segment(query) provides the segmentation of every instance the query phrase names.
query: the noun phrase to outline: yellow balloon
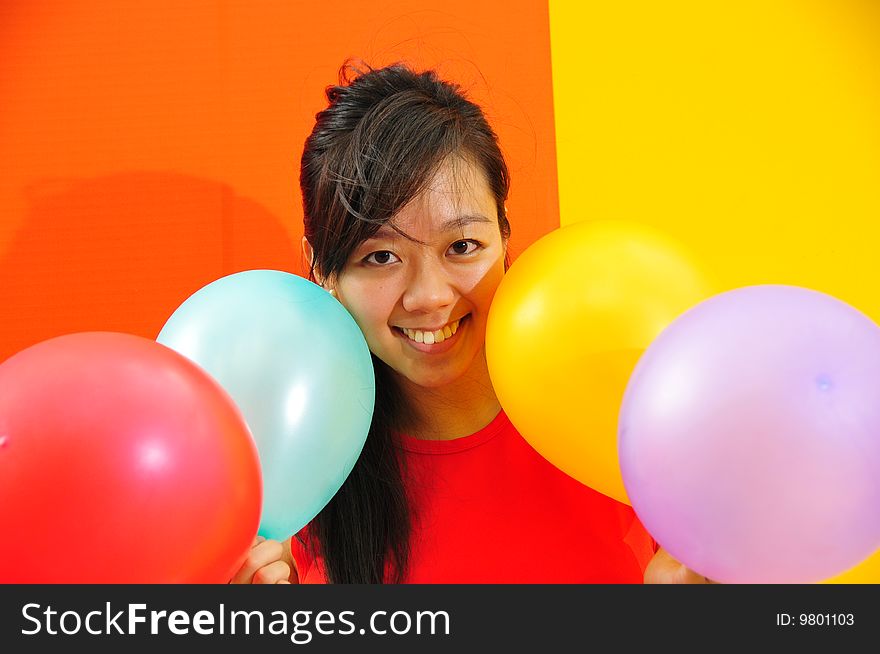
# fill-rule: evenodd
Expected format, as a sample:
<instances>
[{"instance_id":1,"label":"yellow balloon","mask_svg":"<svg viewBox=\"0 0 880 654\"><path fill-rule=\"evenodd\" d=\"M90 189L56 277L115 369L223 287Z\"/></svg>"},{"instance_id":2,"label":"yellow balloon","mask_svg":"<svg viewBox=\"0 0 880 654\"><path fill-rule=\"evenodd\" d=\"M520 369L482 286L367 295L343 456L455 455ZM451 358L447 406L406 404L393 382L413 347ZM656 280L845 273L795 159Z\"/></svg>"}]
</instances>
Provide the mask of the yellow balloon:
<instances>
[{"instance_id":1,"label":"yellow balloon","mask_svg":"<svg viewBox=\"0 0 880 654\"><path fill-rule=\"evenodd\" d=\"M880 583L880 550L879 550L857 565L842 573L823 582L830 584L876 584Z\"/></svg>"},{"instance_id":2,"label":"yellow balloon","mask_svg":"<svg viewBox=\"0 0 880 654\"><path fill-rule=\"evenodd\" d=\"M487 323L486 350L490 376L501 405L524 438L549 461L577 480L619 501L629 503L620 472L617 454L617 418L625 387L638 358L663 329L682 312L714 294L714 282L693 255L663 233L643 225L622 221L579 222L553 231L530 246L507 272L495 295Z\"/></svg>"}]
</instances>

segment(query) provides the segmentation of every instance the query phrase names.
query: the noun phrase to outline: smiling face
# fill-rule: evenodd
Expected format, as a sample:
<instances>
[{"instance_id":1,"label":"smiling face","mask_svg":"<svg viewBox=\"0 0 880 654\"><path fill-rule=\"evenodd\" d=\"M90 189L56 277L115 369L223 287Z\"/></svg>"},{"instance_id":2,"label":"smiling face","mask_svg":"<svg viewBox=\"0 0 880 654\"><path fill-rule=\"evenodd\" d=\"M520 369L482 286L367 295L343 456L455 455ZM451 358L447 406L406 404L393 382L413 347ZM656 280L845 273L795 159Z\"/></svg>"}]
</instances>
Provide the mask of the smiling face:
<instances>
[{"instance_id":1,"label":"smiling face","mask_svg":"<svg viewBox=\"0 0 880 654\"><path fill-rule=\"evenodd\" d=\"M435 389L452 383L471 372L485 369L484 349L486 321L491 301L503 275L506 244L500 234L495 199L480 168L465 159L451 158L442 164L428 186L373 236L356 247L333 285L338 298L357 321L372 352L413 385Z\"/></svg>"}]
</instances>

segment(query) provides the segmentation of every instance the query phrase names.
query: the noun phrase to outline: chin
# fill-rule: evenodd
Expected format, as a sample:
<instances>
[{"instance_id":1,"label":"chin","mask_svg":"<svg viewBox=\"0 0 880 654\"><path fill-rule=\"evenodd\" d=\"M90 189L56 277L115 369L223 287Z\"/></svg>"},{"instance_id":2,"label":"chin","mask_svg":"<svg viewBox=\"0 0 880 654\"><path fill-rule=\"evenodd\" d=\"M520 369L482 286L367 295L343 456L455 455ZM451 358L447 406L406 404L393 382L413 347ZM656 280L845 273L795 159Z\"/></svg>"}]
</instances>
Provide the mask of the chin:
<instances>
[{"instance_id":1,"label":"chin","mask_svg":"<svg viewBox=\"0 0 880 654\"><path fill-rule=\"evenodd\" d=\"M406 377L411 383L420 387L428 389L436 389L444 387L454 382L458 379L458 375L440 376L433 375L429 376L409 375Z\"/></svg>"},{"instance_id":2,"label":"chin","mask_svg":"<svg viewBox=\"0 0 880 654\"><path fill-rule=\"evenodd\" d=\"M427 389L436 389L444 387L454 383L463 377L465 371L451 370L446 371L434 371L428 372L410 371L410 374L404 375L409 382L417 386Z\"/></svg>"}]
</instances>

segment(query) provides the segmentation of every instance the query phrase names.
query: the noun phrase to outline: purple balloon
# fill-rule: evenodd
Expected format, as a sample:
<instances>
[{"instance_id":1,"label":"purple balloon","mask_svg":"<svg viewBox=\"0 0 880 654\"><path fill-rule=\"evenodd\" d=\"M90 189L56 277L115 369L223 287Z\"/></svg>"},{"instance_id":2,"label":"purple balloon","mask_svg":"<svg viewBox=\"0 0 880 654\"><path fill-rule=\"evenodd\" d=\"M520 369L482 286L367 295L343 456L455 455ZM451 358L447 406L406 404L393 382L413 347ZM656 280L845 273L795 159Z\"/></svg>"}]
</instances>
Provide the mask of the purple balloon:
<instances>
[{"instance_id":1,"label":"purple balloon","mask_svg":"<svg viewBox=\"0 0 880 654\"><path fill-rule=\"evenodd\" d=\"M827 579L859 563L880 547L880 328L862 313L832 296L799 287L771 285L742 288L717 295L687 311L668 326L643 354L628 383L620 412L618 447L623 480L632 505L645 527L672 556L702 575L724 583L810 583Z\"/></svg>"}]
</instances>

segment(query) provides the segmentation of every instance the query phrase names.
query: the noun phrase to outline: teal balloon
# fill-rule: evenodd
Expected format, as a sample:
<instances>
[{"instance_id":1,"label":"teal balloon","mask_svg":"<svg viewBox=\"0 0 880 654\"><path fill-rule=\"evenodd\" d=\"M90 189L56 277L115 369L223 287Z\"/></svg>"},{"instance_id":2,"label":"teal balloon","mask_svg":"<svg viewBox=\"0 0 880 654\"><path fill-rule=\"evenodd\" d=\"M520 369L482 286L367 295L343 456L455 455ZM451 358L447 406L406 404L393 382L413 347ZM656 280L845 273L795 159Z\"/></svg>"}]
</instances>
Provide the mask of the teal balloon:
<instances>
[{"instance_id":1,"label":"teal balloon","mask_svg":"<svg viewBox=\"0 0 880 654\"><path fill-rule=\"evenodd\" d=\"M263 502L259 534L280 541L299 531L326 505L347 478L363 448L372 418L375 399L375 378L370 352L359 327L344 307L323 288L297 275L275 270L252 270L223 277L198 290L170 316L156 340L184 355L210 373L230 395L241 410L256 442L263 474Z\"/></svg>"}]
</instances>

